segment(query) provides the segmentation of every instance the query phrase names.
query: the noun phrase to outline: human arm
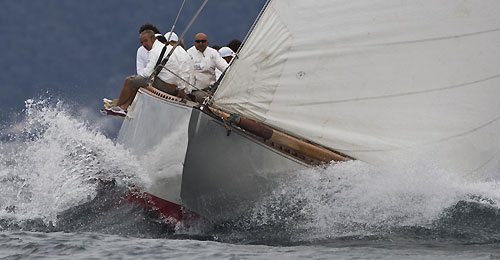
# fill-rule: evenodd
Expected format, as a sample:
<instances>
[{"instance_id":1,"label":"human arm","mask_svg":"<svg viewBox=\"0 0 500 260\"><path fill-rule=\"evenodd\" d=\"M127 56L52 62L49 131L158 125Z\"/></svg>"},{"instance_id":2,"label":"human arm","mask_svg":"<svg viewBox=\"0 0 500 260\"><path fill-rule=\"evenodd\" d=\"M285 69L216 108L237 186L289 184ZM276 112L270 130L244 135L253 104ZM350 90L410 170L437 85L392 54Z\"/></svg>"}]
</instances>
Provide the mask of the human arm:
<instances>
[{"instance_id":1,"label":"human arm","mask_svg":"<svg viewBox=\"0 0 500 260\"><path fill-rule=\"evenodd\" d=\"M224 72L228 66L228 63L222 58L218 52L214 56L215 64L217 69L218 69L222 72Z\"/></svg>"},{"instance_id":2,"label":"human arm","mask_svg":"<svg viewBox=\"0 0 500 260\"><path fill-rule=\"evenodd\" d=\"M164 44L160 43L157 44L159 45L154 45L152 49L148 52L148 60L147 64L144 69L138 71L138 75L142 76L147 78L148 77L152 74L156 66L157 61L160 55L163 48ZM167 50L166 54L167 52L168 54L168 48Z\"/></svg>"},{"instance_id":3,"label":"human arm","mask_svg":"<svg viewBox=\"0 0 500 260\"><path fill-rule=\"evenodd\" d=\"M137 49L136 60L136 69L138 76L140 72L140 71L144 69L146 67L148 59L148 51L142 46L141 46Z\"/></svg>"}]
</instances>

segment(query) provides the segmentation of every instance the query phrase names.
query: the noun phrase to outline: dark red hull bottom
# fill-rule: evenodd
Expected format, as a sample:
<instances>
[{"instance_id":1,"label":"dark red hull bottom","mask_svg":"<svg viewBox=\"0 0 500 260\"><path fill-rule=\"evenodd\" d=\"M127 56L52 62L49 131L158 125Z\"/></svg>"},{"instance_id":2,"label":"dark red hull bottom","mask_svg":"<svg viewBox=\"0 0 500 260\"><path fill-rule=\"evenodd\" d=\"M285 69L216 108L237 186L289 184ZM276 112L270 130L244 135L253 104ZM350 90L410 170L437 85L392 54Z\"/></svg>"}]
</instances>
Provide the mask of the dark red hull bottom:
<instances>
[{"instance_id":1,"label":"dark red hull bottom","mask_svg":"<svg viewBox=\"0 0 500 260\"><path fill-rule=\"evenodd\" d=\"M132 190L127 197L127 201L138 204L145 209L155 212L161 220L173 225L175 225L180 222L192 221L198 219L198 215L184 208L180 205L160 198L146 192L142 192L138 190Z\"/></svg>"}]
</instances>

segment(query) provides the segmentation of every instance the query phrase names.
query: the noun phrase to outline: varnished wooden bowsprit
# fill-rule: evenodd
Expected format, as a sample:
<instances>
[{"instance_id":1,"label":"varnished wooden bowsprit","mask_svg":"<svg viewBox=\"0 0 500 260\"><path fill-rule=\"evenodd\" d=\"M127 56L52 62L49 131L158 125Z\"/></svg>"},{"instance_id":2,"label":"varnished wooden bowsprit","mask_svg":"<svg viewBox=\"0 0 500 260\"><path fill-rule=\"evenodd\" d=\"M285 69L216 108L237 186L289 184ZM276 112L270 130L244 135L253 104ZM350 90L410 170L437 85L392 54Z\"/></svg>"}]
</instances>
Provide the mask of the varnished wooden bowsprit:
<instances>
[{"instance_id":1,"label":"varnished wooden bowsprit","mask_svg":"<svg viewBox=\"0 0 500 260\"><path fill-rule=\"evenodd\" d=\"M352 159L337 152L310 143L287 134L272 128L266 125L244 117L238 117L237 120L230 120L231 114L222 111L212 107L209 107L211 111L224 119L230 121L239 127L247 131L264 139L293 150L297 153L299 153L316 160L324 163L328 163L332 161L336 162L340 162L352 160Z\"/></svg>"}]
</instances>

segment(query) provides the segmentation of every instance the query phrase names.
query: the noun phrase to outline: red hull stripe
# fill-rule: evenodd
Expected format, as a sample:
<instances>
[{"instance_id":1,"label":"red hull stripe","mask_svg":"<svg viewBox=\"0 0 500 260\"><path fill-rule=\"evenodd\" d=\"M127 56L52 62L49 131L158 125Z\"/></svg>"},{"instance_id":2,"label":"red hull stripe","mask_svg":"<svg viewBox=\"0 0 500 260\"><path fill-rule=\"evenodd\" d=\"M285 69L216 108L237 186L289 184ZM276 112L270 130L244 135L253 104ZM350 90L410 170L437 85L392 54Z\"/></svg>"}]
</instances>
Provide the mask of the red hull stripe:
<instances>
[{"instance_id":1,"label":"red hull stripe","mask_svg":"<svg viewBox=\"0 0 500 260\"><path fill-rule=\"evenodd\" d=\"M137 190L133 190L128 197L129 201L137 203L147 209L153 210L158 213L164 218L168 221L177 222L181 221L183 218L183 211L181 205L162 199L146 192L141 192Z\"/></svg>"}]
</instances>

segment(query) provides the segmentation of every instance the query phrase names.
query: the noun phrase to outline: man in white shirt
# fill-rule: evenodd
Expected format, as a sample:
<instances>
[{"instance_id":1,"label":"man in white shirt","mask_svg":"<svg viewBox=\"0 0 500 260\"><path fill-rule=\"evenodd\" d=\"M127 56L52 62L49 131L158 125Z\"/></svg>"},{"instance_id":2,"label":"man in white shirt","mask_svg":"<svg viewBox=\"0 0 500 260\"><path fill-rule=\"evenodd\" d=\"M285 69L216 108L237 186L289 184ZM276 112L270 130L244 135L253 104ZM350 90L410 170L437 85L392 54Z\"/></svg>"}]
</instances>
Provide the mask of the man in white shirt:
<instances>
[{"instance_id":1,"label":"man in white shirt","mask_svg":"<svg viewBox=\"0 0 500 260\"><path fill-rule=\"evenodd\" d=\"M192 87L188 84L191 84L194 79L192 78L194 73L194 66L190 56L184 48L176 33L174 32L167 32L164 36L171 46L175 46L178 42L178 46L175 51L179 53L179 58L188 66L190 71L189 72L190 78L188 82L184 82L185 86L184 90L187 94L191 93L192 89Z\"/></svg>"},{"instance_id":2,"label":"man in white shirt","mask_svg":"<svg viewBox=\"0 0 500 260\"><path fill-rule=\"evenodd\" d=\"M154 87L166 93L184 98L186 97L186 92L189 94L190 90L188 83L190 80L192 71L190 61L185 58L187 52L180 47L177 47L172 53L164 67L156 77L153 83ZM152 74L159 60L163 48L166 47L166 49L162 60L166 58L173 48L171 45L165 45L157 40L154 43L152 48L149 52L148 64L144 69L139 72L140 76L147 78Z\"/></svg>"},{"instance_id":3,"label":"man in white shirt","mask_svg":"<svg viewBox=\"0 0 500 260\"><path fill-rule=\"evenodd\" d=\"M235 53L228 47L223 47L218 50L218 51L222 58L229 64L234 56L235 56ZM219 80L219 77L222 75L223 71L221 71L218 69L216 69L216 80Z\"/></svg>"},{"instance_id":4,"label":"man in white shirt","mask_svg":"<svg viewBox=\"0 0 500 260\"><path fill-rule=\"evenodd\" d=\"M145 68L138 70L138 75L130 76L126 78L116 106L111 109L115 112L124 113L132 102L139 87L146 87L148 78L153 72L159 60L162 51L165 45L156 39L152 30L146 30L140 34L140 40L145 49L148 50L148 61ZM191 71L190 64L184 61L180 55L182 50L176 48L165 65L158 75L154 78L153 87L154 87L166 93L184 98L186 97L185 90L191 77L190 73ZM168 45L165 50L163 59L167 57L173 46ZM182 81L179 77L183 79Z\"/></svg>"},{"instance_id":5,"label":"man in white shirt","mask_svg":"<svg viewBox=\"0 0 500 260\"><path fill-rule=\"evenodd\" d=\"M194 74L193 83L196 88L192 93L200 102L208 95L205 93L210 91L210 86L215 83L216 79L215 68L219 69L220 71L224 71L228 65L216 50L208 46L208 37L203 33L197 33L194 39L195 45L187 51L193 61L194 69Z\"/></svg>"},{"instance_id":6,"label":"man in white shirt","mask_svg":"<svg viewBox=\"0 0 500 260\"><path fill-rule=\"evenodd\" d=\"M147 64L148 60L148 51L145 47L141 45L138 49L137 51L136 60L136 68L137 74L139 74L139 70L145 68ZM146 30L152 30L155 34L159 34L161 32L153 25L148 23L141 26L139 30L139 34Z\"/></svg>"},{"instance_id":7,"label":"man in white shirt","mask_svg":"<svg viewBox=\"0 0 500 260\"><path fill-rule=\"evenodd\" d=\"M175 45L178 41L179 40L177 34L174 32L166 32L164 36L167 41L168 41L171 46Z\"/></svg>"}]
</instances>

